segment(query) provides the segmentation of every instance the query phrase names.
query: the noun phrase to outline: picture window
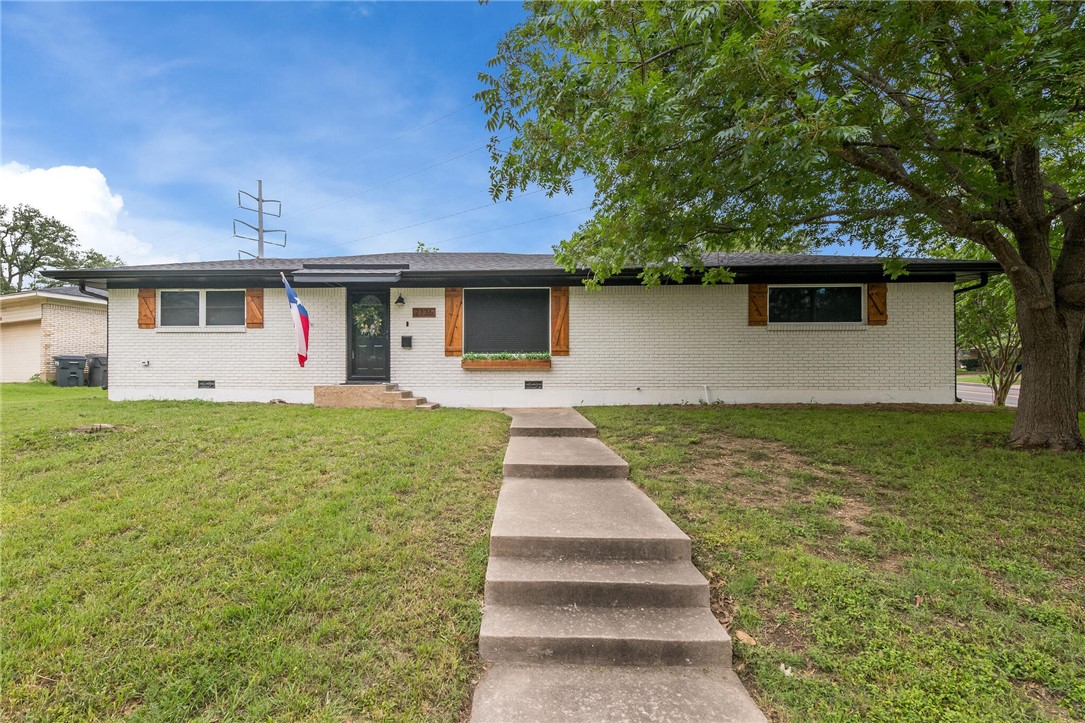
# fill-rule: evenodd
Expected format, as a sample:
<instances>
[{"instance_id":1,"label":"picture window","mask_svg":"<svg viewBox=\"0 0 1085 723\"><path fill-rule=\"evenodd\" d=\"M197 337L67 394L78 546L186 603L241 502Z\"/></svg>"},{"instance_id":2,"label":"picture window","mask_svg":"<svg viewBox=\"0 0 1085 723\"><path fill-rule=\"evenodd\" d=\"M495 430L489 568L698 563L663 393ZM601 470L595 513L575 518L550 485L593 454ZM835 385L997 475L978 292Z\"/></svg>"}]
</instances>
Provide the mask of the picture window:
<instances>
[{"instance_id":1,"label":"picture window","mask_svg":"<svg viewBox=\"0 0 1085 723\"><path fill-rule=\"evenodd\" d=\"M774 286L769 288L769 323L863 323L863 287L856 285L851 286Z\"/></svg>"}]
</instances>

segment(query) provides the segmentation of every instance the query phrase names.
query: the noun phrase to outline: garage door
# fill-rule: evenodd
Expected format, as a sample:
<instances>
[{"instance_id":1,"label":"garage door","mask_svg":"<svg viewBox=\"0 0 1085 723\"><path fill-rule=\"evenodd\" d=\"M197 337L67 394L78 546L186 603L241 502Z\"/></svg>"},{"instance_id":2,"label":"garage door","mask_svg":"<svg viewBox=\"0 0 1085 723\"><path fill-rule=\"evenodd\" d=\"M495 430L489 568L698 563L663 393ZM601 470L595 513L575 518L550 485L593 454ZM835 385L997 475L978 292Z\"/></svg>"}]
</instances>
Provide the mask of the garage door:
<instances>
[{"instance_id":1,"label":"garage door","mask_svg":"<svg viewBox=\"0 0 1085 723\"><path fill-rule=\"evenodd\" d=\"M0 382L25 382L40 372L40 320L0 325Z\"/></svg>"}]
</instances>

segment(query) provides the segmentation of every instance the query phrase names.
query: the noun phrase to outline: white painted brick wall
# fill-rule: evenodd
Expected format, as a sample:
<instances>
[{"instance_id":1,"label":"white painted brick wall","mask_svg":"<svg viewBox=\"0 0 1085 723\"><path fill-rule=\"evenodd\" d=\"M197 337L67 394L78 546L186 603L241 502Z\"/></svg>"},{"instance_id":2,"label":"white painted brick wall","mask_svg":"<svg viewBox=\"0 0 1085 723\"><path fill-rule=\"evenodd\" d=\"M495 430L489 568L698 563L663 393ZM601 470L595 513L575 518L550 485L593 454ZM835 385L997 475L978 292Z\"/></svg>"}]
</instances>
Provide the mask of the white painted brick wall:
<instances>
[{"instance_id":1,"label":"white painted brick wall","mask_svg":"<svg viewBox=\"0 0 1085 723\"><path fill-rule=\"evenodd\" d=\"M553 357L551 370L463 371L458 357L444 357L444 289L393 289L392 299L401 291L407 303L392 310L392 380L432 401L451 406L486 406L700 402L910 402L951 403L953 399L953 319L952 284L889 284L887 326L827 327L748 327L746 285L638 287L607 287L593 292L577 286L570 290L570 357ZM412 307L436 307L435 319L411 319ZM524 380L543 380L543 391L524 390ZM399 335L411 334L413 348L401 349Z\"/></svg>"},{"instance_id":2,"label":"white painted brick wall","mask_svg":"<svg viewBox=\"0 0 1085 723\"><path fill-rule=\"evenodd\" d=\"M458 357L444 357L444 289L392 289L391 300L401 292L407 304L391 308L391 380L421 396L448 406L493 406L699 402L953 402L953 349L952 284L889 284L888 291L889 323L882 327L748 327L746 286L605 287L593 292L577 286L570 289L570 357L553 357L551 370L465 371ZM170 398L312 402L312 386L346 381L345 289L303 289L298 292L312 319L310 358L305 369L297 367L289 309L282 288L265 289L265 327L236 333L138 330L136 290L112 290L109 311L111 399ZM412 318L413 307L434 307L437 318ZM196 381L214 378L216 390L197 390ZM543 380L542 391L523 389L525 380ZM413 348L401 348L400 336L413 336Z\"/></svg>"},{"instance_id":3,"label":"white painted brick wall","mask_svg":"<svg viewBox=\"0 0 1085 723\"><path fill-rule=\"evenodd\" d=\"M182 331L138 328L137 289L110 289L109 320L109 393L110 399L207 399L221 401L266 401L277 398L293 402L312 403L314 385L343 383L346 376L346 292L340 288L304 288L296 290L311 319L309 357L304 369L298 366L292 318L283 287L264 289L264 328L239 331ZM197 390L197 380L215 380L215 390Z\"/></svg>"}]
</instances>

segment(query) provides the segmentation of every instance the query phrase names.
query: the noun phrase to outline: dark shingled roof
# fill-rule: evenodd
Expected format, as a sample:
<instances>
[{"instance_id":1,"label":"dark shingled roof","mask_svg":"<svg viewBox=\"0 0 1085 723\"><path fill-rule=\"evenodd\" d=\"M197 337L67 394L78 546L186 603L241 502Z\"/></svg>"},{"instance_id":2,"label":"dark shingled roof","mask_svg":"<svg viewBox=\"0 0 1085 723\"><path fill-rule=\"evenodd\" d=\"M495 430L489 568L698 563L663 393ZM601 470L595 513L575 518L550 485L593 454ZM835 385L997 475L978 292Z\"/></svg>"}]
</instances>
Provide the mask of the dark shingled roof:
<instances>
[{"instance_id":1,"label":"dark shingled roof","mask_svg":"<svg viewBox=\"0 0 1085 723\"><path fill-rule=\"evenodd\" d=\"M291 271L309 265L355 267L360 264L370 267L387 266L393 267L406 265L411 271L503 271L526 270L559 270L550 254L404 252L348 256L304 258L266 258L163 264L121 267L116 268L137 271L207 271L211 270L232 271ZM107 272L111 269L89 269L84 271Z\"/></svg>"},{"instance_id":2,"label":"dark shingled roof","mask_svg":"<svg viewBox=\"0 0 1085 723\"><path fill-rule=\"evenodd\" d=\"M102 299L102 292L92 293L83 292L76 286L62 286L58 287L54 287L39 289L39 291L70 296L76 298L83 298Z\"/></svg>"},{"instance_id":3,"label":"dark shingled roof","mask_svg":"<svg viewBox=\"0 0 1085 723\"><path fill-rule=\"evenodd\" d=\"M586 271L568 274L555 264L550 254L404 252L331 257L246 259L146 265L95 269L49 271L45 274L57 279L82 280L97 283L143 280L188 278L194 281L230 277L252 279L276 277L280 271L291 274L302 269L347 270L398 273L403 283L419 285L428 279L453 284L458 279L502 277L506 283L514 283L518 274L536 280L545 278L557 283L574 281L586 277ZM792 276L810 273L820 276L835 274L843 277L881 275L882 261L880 257L757 253L709 253L704 256L707 267L723 266L733 269L740 278ZM993 274L1002 271L997 263L938 259L906 259L909 271L917 277L951 277L959 281L978 278L981 273ZM639 270L631 268L617 277L631 283Z\"/></svg>"}]
</instances>

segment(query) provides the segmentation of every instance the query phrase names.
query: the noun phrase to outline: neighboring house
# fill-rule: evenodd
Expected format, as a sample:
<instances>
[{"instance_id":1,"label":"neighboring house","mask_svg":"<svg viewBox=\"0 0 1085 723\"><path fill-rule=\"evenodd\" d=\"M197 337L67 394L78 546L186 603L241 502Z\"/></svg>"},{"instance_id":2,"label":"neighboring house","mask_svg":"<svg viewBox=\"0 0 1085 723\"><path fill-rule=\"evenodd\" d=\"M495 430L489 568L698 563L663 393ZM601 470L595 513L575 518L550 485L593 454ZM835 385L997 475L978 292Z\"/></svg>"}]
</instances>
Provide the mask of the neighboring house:
<instances>
[{"instance_id":1,"label":"neighboring house","mask_svg":"<svg viewBox=\"0 0 1085 723\"><path fill-rule=\"evenodd\" d=\"M107 345L107 303L104 292L83 292L73 286L30 290L0 295L0 382L26 382L37 376L43 380L55 380L54 355L105 354Z\"/></svg>"},{"instance_id":2,"label":"neighboring house","mask_svg":"<svg viewBox=\"0 0 1085 723\"><path fill-rule=\"evenodd\" d=\"M623 272L595 291L582 286L586 273L566 273L547 255L436 252L383 254L311 259L257 259L50 272L51 276L109 289L110 399L149 398L313 402L331 389L351 395L349 384L392 382L443 405L476 407L721 402L954 402L953 284L1001 272L994 262L911 260L908 275L889 281L876 258L757 254L711 254L705 263L732 269L736 283L704 286L694 274L684 283L645 288L638 283L636 269ZM284 271L311 316L309 361L303 369L296 362L292 321L279 273ZM533 352L550 358L474 362L464 353Z\"/></svg>"}]
</instances>

